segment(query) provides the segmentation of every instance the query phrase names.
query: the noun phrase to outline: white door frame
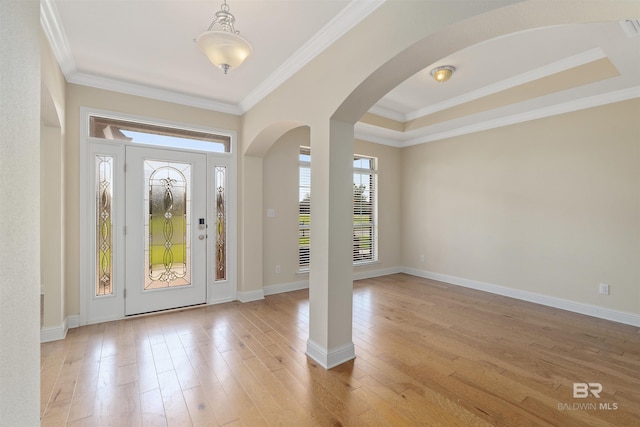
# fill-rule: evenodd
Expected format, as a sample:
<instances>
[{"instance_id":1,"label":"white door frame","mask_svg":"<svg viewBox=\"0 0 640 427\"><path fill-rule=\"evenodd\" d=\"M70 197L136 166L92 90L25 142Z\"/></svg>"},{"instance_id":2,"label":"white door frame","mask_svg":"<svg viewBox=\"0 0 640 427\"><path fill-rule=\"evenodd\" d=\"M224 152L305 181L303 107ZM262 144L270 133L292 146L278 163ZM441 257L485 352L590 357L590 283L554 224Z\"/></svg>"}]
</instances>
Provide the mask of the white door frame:
<instances>
[{"instance_id":1,"label":"white door frame","mask_svg":"<svg viewBox=\"0 0 640 427\"><path fill-rule=\"evenodd\" d=\"M125 203L114 203L113 233L114 259L114 294L108 297L104 296L95 297L96 252L95 247L95 154L114 155L114 189L124 196L124 173L125 145L134 143L122 141L112 141L89 137L89 115L112 117L136 122L151 123L171 127L197 130L231 137L231 153L216 153L197 150L183 150L181 151L205 153L207 157L207 220L209 237L207 241L207 305L237 300L237 174L236 133L231 131L166 121L85 107L80 108L80 204L79 208L80 224L80 280L79 284L80 308L79 326L121 319L125 317L124 284L124 215ZM215 281L213 261L214 248L215 200L213 192L216 166L225 168L226 172L225 184L226 202L226 259L226 280ZM168 147L156 147L164 150Z\"/></svg>"},{"instance_id":2,"label":"white door frame","mask_svg":"<svg viewBox=\"0 0 640 427\"><path fill-rule=\"evenodd\" d=\"M207 262L211 255L207 249L207 234L206 225L211 215L207 213L208 191L206 176L206 154L155 148L143 146L130 145L126 146L126 182L125 289L125 315L131 315L207 303ZM167 162L183 165L183 172L187 173L185 209L188 224L185 244L187 256L185 273L188 282L184 285L145 290L146 275L151 273L145 269L145 263L149 261L144 251L149 244L151 223L147 232L145 225L149 217L149 202L145 203L147 191L145 182L148 182L145 165L148 161L155 162L160 161L158 165L165 165L159 170L166 171ZM174 229L173 236L169 241L174 243L180 234L178 229ZM178 253L174 248L165 246L164 253ZM159 279L158 283L168 283ZM177 219L171 218L171 224ZM201 217L203 224L198 224Z\"/></svg>"}]
</instances>

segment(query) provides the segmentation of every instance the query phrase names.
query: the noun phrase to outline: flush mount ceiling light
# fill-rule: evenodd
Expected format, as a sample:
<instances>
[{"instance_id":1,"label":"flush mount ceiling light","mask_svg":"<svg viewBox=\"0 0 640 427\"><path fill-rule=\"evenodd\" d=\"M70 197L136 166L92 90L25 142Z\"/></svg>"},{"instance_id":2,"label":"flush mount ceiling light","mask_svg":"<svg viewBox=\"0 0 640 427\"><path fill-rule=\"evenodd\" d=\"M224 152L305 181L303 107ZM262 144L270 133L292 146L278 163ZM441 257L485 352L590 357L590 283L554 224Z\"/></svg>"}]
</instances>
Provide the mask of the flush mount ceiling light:
<instances>
[{"instance_id":1,"label":"flush mount ceiling light","mask_svg":"<svg viewBox=\"0 0 640 427\"><path fill-rule=\"evenodd\" d=\"M246 40L239 35L239 31L234 28L235 17L229 11L229 7L225 0L220 11L216 12L215 17L207 30L198 36L196 40L197 45L213 64L223 70L226 75L230 69L236 68L252 53L252 47ZM220 26L222 30L213 30L216 23Z\"/></svg>"},{"instance_id":2,"label":"flush mount ceiling light","mask_svg":"<svg viewBox=\"0 0 640 427\"><path fill-rule=\"evenodd\" d=\"M442 66L432 69L430 73L436 81L442 83L448 81L456 69L455 67L446 65L447 66Z\"/></svg>"}]
</instances>

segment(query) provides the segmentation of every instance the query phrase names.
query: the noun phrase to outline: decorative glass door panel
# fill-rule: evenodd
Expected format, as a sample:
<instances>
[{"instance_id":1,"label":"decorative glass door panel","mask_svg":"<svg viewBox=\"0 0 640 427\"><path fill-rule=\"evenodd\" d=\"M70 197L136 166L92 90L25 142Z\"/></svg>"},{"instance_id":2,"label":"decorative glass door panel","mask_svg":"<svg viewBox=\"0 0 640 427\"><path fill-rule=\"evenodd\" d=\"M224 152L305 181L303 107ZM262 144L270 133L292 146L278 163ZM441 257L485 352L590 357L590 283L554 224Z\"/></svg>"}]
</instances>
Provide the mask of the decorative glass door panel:
<instances>
[{"instance_id":1,"label":"decorative glass door panel","mask_svg":"<svg viewBox=\"0 0 640 427\"><path fill-rule=\"evenodd\" d=\"M202 154L141 147L127 147L126 198L126 287L125 310L128 315L198 304L206 302L206 250L206 155Z\"/></svg>"},{"instance_id":2,"label":"decorative glass door panel","mask_svg":"<svg viewBox=\"0 0 640 427\"><path fill-rule=\"evenodd\" d=\"M165 162L148 160L144 162L145 172L145 206L148 210L145 214L145 290L177 286L190 285L190 243L191 225L190 221L191 185L190 179L191 165L187 163Z\"/></svg>"},{"instance_id":3,"label":"decorative glass door panel","mask_svg":"<svg viewBox=\"0 0 640 427\"><path fill-rule=\"evenodd\" d=\"M95 220L96 228L96 296L113 295L113 273L112 262L113 246L112 203L113 169L114 157L105 155L96 155L96 188L95 192L96 198L96 216Z\"/></svg>"},{"instance_id":4,"label":"decorative glass door panel","mask_svg":"<svg viewBox=\"0 0 640 427\"><path fill-rule=\"evenodd\" d=\"M216 211L215 238L215 258L214 262L215 268L215 281L227 280L226 270L227 268L226 264L227 256L226 250L227 244L227 228L226 203L227 199L226 190L226 167L222 166L215 166L215 199Z\"/></svg>"}]
</instances>

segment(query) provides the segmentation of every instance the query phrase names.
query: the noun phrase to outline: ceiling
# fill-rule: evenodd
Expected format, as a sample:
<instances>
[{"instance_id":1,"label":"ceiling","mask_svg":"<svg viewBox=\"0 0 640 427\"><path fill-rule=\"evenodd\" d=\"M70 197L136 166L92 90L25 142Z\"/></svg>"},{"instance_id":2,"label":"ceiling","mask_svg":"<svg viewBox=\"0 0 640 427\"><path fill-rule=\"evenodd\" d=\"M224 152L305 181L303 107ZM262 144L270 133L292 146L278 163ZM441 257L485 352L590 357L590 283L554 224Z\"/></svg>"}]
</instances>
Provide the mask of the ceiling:
<instances>
[{"instance_id":1,"label":"ceiling","mask_svg":"<svg viewBox=\"0 0 640 427\"><path fill-rule=\"evenodd\" d=\"M338 38L382 4L386 0L228 0L230 11L236 16L236 30L253 45L253 54L239 67L227 74L211 65L192 40L208 27L223 0L42 0L42 24L66 79L70 82L240 115L248 110ZM631 21L557 26L516 33L469 47L437 62L405 81L377 102L356 126L356 137L393 146L406 146L640 96L640 21ZM457 70L447 83L436 83L429 73L431 67L452 64Z\"/></svg>"}]
</instances>

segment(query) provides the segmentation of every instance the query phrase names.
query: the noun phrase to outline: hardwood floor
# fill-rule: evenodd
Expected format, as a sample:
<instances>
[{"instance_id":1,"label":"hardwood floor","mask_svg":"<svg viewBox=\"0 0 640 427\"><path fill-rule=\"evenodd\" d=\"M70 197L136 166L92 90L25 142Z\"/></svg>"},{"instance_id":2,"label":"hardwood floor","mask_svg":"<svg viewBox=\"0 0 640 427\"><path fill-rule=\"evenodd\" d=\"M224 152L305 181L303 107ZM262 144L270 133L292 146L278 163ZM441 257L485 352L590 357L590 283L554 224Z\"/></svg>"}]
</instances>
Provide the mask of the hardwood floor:
<instances>
[{"instance_id":1,"label":"hardwood floor","mask_svg":"<svg viewBox=\"0 0 640 427\"><path fill-rule=\"evenodd\" d=\"M613 426L640 425L640 328L611 322L494 295L401 274L354 282L353 336L357 359L327 372L305 356L308 333L308 291L299 291L265 297L264 301L243 304L237 302L71 329L65 340L41 345L41 413L43 426L388 426ZM600 397L574 398L574 383L601 383Z\"/></svg>"}]
</instances>

